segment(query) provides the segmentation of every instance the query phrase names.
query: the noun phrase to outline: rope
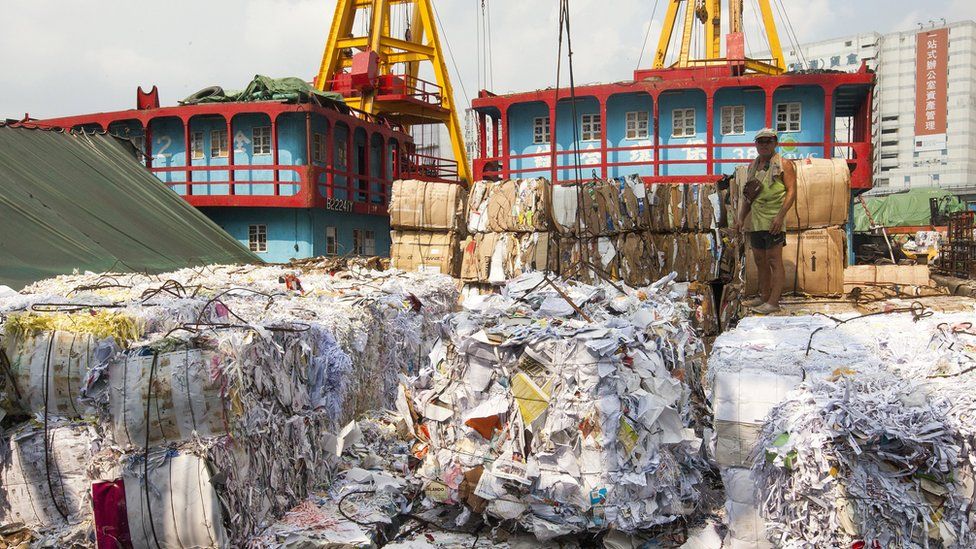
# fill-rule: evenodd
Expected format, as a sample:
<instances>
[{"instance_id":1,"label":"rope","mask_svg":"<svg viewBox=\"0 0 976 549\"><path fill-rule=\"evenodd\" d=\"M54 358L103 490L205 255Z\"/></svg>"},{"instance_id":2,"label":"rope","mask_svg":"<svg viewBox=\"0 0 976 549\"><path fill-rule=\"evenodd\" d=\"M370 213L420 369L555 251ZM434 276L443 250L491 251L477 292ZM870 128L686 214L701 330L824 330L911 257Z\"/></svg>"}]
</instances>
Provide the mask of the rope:
<instances>
[{"instance_id":1,"label":"rope","mask_svg":"<svg viewBox=\"0 0 976 549\"><path fill-rule=\"evenodd\" d=\"M143 478L146 501L146 514L148 515L153 539L157 549L161 549L155 528L154 519L151 506L151 495L149 485L148 469L150 440L150 419L152 396L152 390L158 358L158 351L154 350L150 371L149 382L147 393L145 420L145 434Z\"/></svg>"},{"instance_id":2,"label":"rope","mask_svg":"<svg viewBox=\"0 0 976 549\"><path fill-rule=\"evenodd\" d=\"M488 56L487 60L488 66L488 78L489 80L488 85L490 88L494 88L493 55L492 48L491 25L491 19L490 2L487 0L482 0L482 2L486 12L487 32L487 50Z\"/></svg>"},{"instance_id":3,"label":"rope","mask_svg":"<svg viewBox=\"0 0 976 549\"><path fill-rule=\"evenodd\" d=\"M774 3L779 14L786 24L787 36L804 66L807 66L807 61L800 47L799 41L792 24L786 11L785 5L783 5L782 0L775 0Z\"/></svg>"},{"instance_id":4,"label":"rope","mask_svg":"<svg viewBox=\"0 0 976 549\"><path fill-rule=\"evenodd\" d=\"M44 439L45 469L45 473L50 495L56 509L66 523L68 522L68 514L61 506L55 492L51 477L50 465L51 461L51 455L49 436L49 407L50 377L51 357L57 330L51 332L45 362L45 375L43 392L44 404L43 431Z\"/></svg>"}]
</instances>

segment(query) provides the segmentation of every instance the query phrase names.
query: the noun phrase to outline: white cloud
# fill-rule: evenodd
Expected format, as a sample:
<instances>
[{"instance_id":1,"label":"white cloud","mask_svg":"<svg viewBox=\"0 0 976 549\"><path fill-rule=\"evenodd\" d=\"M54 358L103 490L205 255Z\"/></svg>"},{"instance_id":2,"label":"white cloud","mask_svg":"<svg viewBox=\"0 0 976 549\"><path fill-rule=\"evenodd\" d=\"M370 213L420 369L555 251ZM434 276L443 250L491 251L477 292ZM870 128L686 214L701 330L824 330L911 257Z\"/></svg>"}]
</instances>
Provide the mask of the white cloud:
<instances>
[{"instance_id":1,"label":"white cloud","mask_svg":"<svg viewBox=\"0 0 976 549\"><path fill-rule=\"evenodd\" d=\"M3 0L5 29L0 35L0 63L7 77L0 91L0 116L18 117L29 111L33 116L48 117L133 107L136 87L158 84L164 104L171 104L198 89L215 84L236 89L257 73L279 76L292 75L310 79L317 70L335 6L335 0L179 0L167 3L96 0L68 2L61 0ZM578 83L629 80L640 56L645 68L653 59L666 2L660 1L647 45L642 43L653 3L642 0L571 0L575 74ZM493 91L504 93L554 86L558 35L557 1L487 0L492 17ZM783 0L800 40L816 40L873 30L884 32L912 26L919 15L909 11L918 4L908 1ZM483 0L434 0L463 81L454 83L458 105L465 105L461 83L471 98L478 92L477 14ZM970 0L934 0L926 5L925 18L946 16L952 20L976 17L976 4ZM746 18L752 49L763 40L754 34L754 17L747 11ZM457 81L454 64L448 59L449 73ZM779 29L784 45L788 44L784 28Z\"/></svg>"}]
</instances>

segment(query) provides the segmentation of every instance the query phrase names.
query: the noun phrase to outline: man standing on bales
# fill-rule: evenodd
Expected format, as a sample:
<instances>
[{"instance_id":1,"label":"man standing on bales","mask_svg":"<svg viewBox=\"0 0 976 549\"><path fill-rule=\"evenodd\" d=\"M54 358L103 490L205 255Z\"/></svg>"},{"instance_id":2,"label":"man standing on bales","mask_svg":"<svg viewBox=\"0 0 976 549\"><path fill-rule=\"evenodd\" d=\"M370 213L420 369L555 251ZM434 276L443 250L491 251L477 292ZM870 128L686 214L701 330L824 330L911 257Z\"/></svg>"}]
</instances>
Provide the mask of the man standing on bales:
<instances>
[{"instance_id":1,"label":"man standing on bales","mask_svg":"<svg viewBox=\"0 0 976 549\"><path fill-rule=\"evenodd\" d=\"M757 313L766 314L778 312L785 281L785 272L783 260L783 251L786 241L784 228L786 215L794 205L796 196L796 169L792 161L783 158L777 153L778 135L773 129L765 128L756 133L755 140L758 157L749 165L746 185L743 191L744 198L735 227L737 232L741 232L747 216L751 213L750 225L747 229L758 273L759 296L743 303Z\"/></svg>"}]
</instances>

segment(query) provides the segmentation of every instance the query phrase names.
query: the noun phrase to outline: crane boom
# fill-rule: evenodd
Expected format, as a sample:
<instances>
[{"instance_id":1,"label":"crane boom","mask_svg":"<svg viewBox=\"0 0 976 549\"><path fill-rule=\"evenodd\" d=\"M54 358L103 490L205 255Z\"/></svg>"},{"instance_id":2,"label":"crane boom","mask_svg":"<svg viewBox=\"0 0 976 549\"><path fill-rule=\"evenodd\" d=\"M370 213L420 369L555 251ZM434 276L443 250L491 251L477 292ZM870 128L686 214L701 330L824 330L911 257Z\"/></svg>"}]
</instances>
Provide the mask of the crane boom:
<instances>
[{"instance_id":1,"label":"crane boom","mask_svg":"<svg viewBox=\"0 0 976 549\"><path fill-rule=\"evenodd\" d=\"M454 102L453 88L443 56L436 24L436 15L430 0L338 0L335 12L315 84L318 89L340 92L351 107L395 121L406 127L427 124L442 124L446 126L457 165L457 176L461 181L470 182L470 170L459 117ZM395 7L409 13L406 31L402 37L396 35L391 20L391 10ZM435 82L426 82L418 77L421 63L430 63ZM368 30L356 34L356 21L368 21Z\"/></svg>"},{"instance_id":2,"label":"crane boom","mask_svg":"<svg viewBox=\"0 0 976 549\"><path fill-rule=\"evenodd\" d=\"M669 0L654 63L654 69L664 69L677 21L682 21L682 35L676 63L671 66L681 68L707 65L742 58L747 69L761 74L779 74L785 71L784 58L775 22L769 0L757 0L762 17L762 21L771 51L771 59L765 60L745 59L745 53L741 47L743 0L728 0L730 17L729 27L730 31L726 55L721 52L722 0ZM695 21L696 17L704 25L705 59L691 59L690 48L695 31ZM730 45L734 42L740 44L739 51L733 51ZM681 14L682 3L685 10ZM735 36L740 40L731 40Z\"/></svg>"}]
</instances>

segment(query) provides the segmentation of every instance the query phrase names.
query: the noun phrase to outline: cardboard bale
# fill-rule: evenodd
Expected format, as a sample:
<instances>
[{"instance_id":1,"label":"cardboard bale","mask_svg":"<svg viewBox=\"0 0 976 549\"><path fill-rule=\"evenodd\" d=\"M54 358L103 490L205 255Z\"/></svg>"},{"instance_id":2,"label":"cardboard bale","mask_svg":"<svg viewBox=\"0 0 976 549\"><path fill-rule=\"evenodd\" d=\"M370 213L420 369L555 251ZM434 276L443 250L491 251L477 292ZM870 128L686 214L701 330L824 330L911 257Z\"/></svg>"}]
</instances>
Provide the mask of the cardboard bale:
<instances>
[{"instance_id":1,"label":"cardboard bale","mask_svg":"<svg viewBox=\"0 0 976 549\"><path fill-rule=\"evenodd\" d=\"M466 221L469 232L521 232L548 231L551 226L552 209L551 204L551 186L548 180L544 178L499 181L495 182L485 181L476 182L472 188L468 203Z\"/></svg>"},{"instance_id":2,"label":"cardboard bale","mask_svg":"<svg viewBox=\"0 0 976 549\"><path fill-rule=\"evenodd\" d=\"M461 265L460 269L459 278L465 283L479 282L477 259L477 247L480 234L470 234L460 244Z\"/></svg>"},{"instance_id":3,"label":"cardboard bale","mask_svg":"<svg viewBox=\"0 0 976 549\"><path fill-rule=\"evenodd\" d=\"M489 201L488 200L489 192L495 182L491 182L482 180L474 183L469 191L466 224L468 233L472 234L476 233L487 232L489 219L488 212Z\"/></svg>"},{"instance_id":4,"label":"cardboard bale","mask_svg":"<svg viewBox=\"0 0 976 549\"><path fill-rule=\"evenodd\" d=\"M631 287L645 286L653 282L657 278L652 278L655 270L652 265L655 262L653 244L648 242L650 240L648 233L636 232L618 235L616 247L620 256L619 269L621 280Z\"/></svg>"},{"instance_id":5,"label":"cardboard bale","mask_svg":"<svg viewBox=\"0 0 976 549\"><path fill-rule=\"evenodd\" d=\"M650 228L656 232L663 232L670 231L669 216L671 188L671 184L665 184L655 183L648 189L649 201L649 208Z\"/></svg>"},{"instance_id":6,"label":"cardboard bale","mask_svg":"<svg viewBox=\"0 0 976 549\"><path fill-rule=\"evenodd\" d=\"M787 233L787 241L783 251L785 274L784 295L794 292L818 296L839 295L844 292L844 273L846 257L846 235L843 229L835 227ZM747 248L745 271L746 295L754 295L758 290L758 275L751 248Z\"/></svg>"},{"instance_id":7,"label":"cardboard bale","mask_svg":"<svg viewBox=\"0 0 976 549\"><path fill-rule=\"evenodd\" d=\"M911 286L927 286L932 284L928 265L858 265L845 268L844 276L845 285L872 284L893 284Z\"/></svg>"},{"instance_id":8,"label":"cardboard bale","mask_svg":"<svg viewBox=\"0 0 976 549\"><path fill-rule=\"evenodd\" d=\"M679 231L686 229L685 209L686 201L686 186L679 184L672 184L668 190L668 206L666 222L666 230Z\"/></svg>"},{"instance_id":9,"label":"cardboard bale","mask_svg":"<svg viewBox=\"0 0 976 549\"><path fill-rule=\"evenodd\" d=\"M638 175L634 174L618 179L622 206L626 210L626 214L631 220L631 226L635 229L651 229L651 198L643 179Z\"/></svg>"},{"instance_id":10,"label":"cardboard bale","mask_svg":"<svg viewBox=\"0 0 976 549\"><path fill-rule=\"evenodd\" d=\"M587 238L561 237L558 244L559 272L561 276L587 283L591 283L601 279L601 274L614 279L619 279L619 262L615 239L611 237L597 237ZM598 268L601 272L596 272L591 266Z\"/></svg>"},{"instance_id":11,"label":"cardboard bale","mask_svg":"<svg viewBox=\"0 0 976 549\"><path fill-rule=\"evenodd\" d=\"M514 278L531 271L543 271L556 272L558 268L558 253L556 240L548 231L518 234L515 244L510 251L510 263L506 273L508 278Z\"/></svg>"},{"instance_id":12,"label":"cardboard bale","mask_svg":"<svg viewBox=\"0 0 976 549\"><path fill-rule=\"evenodd\" d=\"M625 224L622 220L619 188L617 182L596 180L580 184L557 185L553 190L553 217L557 230L563 234L580 234L586 237L603 236L614 234L622 231Z\"/></svg>"},{"instance_id":13,"label":"cardboard bale","mask_svg":"<svg viewBox=\"0 0 976 549\"><path fill-rule=\"evenodd\" d=\"M488 199L488 230L494 232L504 232L512 229L513 217L517 195L516 181L512 180L505 181L493 182L489 184Z\"/></svg>"},{"instance_id":14,"label":"cardboard bale","mask_svg":"<svg viewBox=\"0 0 976 549\"><path fill-rule=\"evenodd\" d=\"M714 233L689 233L689 247L695 251L694 260L694 270L689 275L689 281L707 282L715 280L720 277L721 263L723 252L721 239Z\"/></svg>"},{"instance_id":15,"label":"cardboard bale","mask_svg":"<svg viewBox=\"0 0 976 549\"><path fill-rule=\"evenodd\" d=\"M393 230L391 234L392 245L391 250L391 263L393 268L405 271L431 272L451 275L455 275L459 266L458 258L460 249L457 233L440 233L409 231L399 231Z\"/></svg>"},{"instance_id":16,"label":"cardboard bale","mask_svg":"<svg viewBox=\"0 0 976 549\"><path fill-rule=\"evenodd\" d=\"M410 230L446 231L464 232L464 215L467 209L467 192L464 187L456 183L434 182L411 180L396 180L393 185L391 200L389 208L391 227L395 229Z\"/></svg>"},{"instance_id":17,"label":"cardboard bale","mask_svg":"<svg viewBox=\"0 0 976 549\"><path fill-rule=\"evenodd\" d=\"M659 276L665 276L674 270L675 263L674 258L675 248L674 235L667 233L656 233L650 236L653 243L655 257L656 261L651 261L655 267Z\"/></svg>"},{"instance_id":18,"label":"cardboard bale","mask_svg":"<svg viewBox=\"0 0 976 549\"><path fill-rule=\"evenodd\" d=\"M552 186L552 219L554 229L561 234L567 235L576 233L577 227L577 223L582 223L578 219L580 210L579 205L579 190L577 185L560 185Z\"/></svg>"},{"instance_id":19,"label":"cardboard bale","mask_svg":"<svg viewBox=\"0 0 976 549\"><path fill-rule=\"evenodd\" d=\"M843 225L847 223L850 205L850 185L851 175L845 159L803 159L794 161L797 174L797 196L795 205L787 217L786 224L787 230L800 230Z\"/></svg>"},{"instance_id":20,"label":"cardboard bale","mask_svg":"<svg viewBox=\"0 0 976 549\"><path fill-rule=\"evenodd\" d=\"M536 178L534 179L521 179L516 182L516 197L513 211L509 218L509 223L506 230L522 232L548 231L551 227L551 184L546 178Z\"/></svg>"},{"instance_id":21,"label":"cardboard bale","mask_svg":"<svg viewBox=\"0 0 976 549\"><path fill-rule=\"evenodd\" d=\"M686 195L685 223L688 230L705 232L718 228L722 210L721 198L715 184L709 183L687 184Z\"/></svg>"}]
</instances>

